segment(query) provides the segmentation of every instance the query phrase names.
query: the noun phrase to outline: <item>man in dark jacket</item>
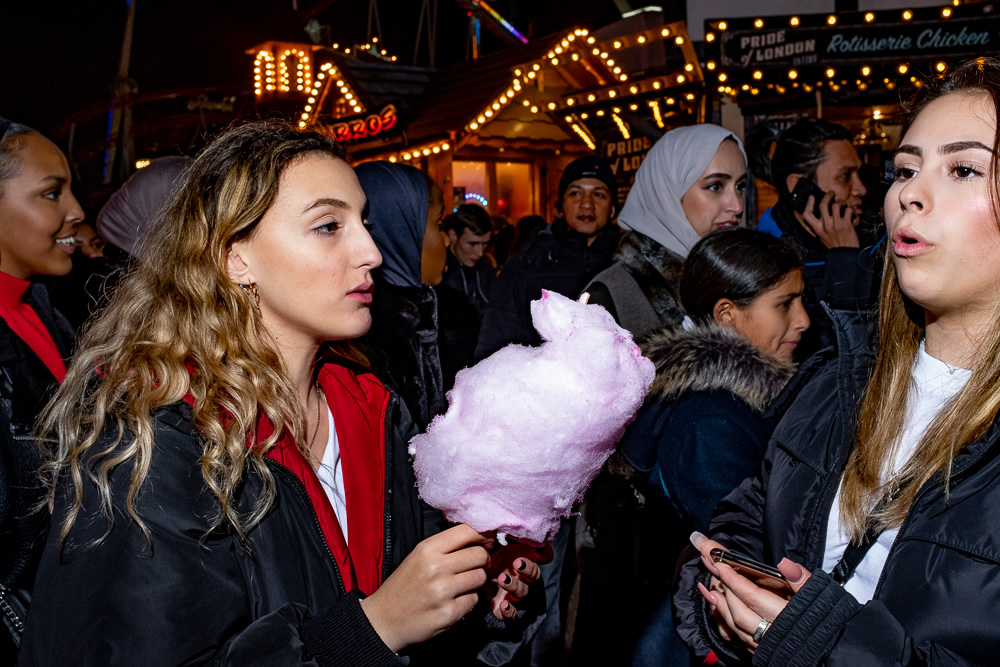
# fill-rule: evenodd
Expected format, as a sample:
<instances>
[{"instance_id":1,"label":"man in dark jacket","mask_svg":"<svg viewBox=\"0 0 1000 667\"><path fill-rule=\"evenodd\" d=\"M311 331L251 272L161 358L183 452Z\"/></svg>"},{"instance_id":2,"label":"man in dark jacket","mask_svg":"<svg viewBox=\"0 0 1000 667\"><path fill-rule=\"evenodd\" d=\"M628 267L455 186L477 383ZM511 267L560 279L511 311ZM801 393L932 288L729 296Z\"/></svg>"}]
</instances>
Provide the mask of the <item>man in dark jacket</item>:
<instances>
[{"instance_id":1,"label":"man in dark jacket","mask_svg":"<svg viewBox=\"0 0 1000 667\"><path fill-rule=\"evenodd\" d=\"M878 241L884 234L876 224L863 220L861 204L867 190L858 173L862 165L848 129L826 121L804 118L783 132L777 140L768 178L779 192L778 204L763 213L757 229L787 240L798 248L803 258L806 293L805 303L810 318L815 324L803 338L796 357L804 359L820 348L833 345L832 330L822 312L821 301L835 309L856 310L873 306L877 298ZM800 195L810 183L815 187L811 202L807 196L792 197L798 185Z\"/></svg>"},{"instance_id":2,"label":"man in dark jacket","mask_svg":"<svg viewBox=\"0 0 1000 667\"><path fill-rule=\"evenodd\" d=\"M530 302L539 298L543 288L574 298L598 272L609 266L620 236L618 228L607 223L615 217L617 210L616 182L609 165L598 156L587 156L573 161L565 170L560 180L557 205L560 216L548 228L541 231L519 253L508 260L491 293L475 353L476 359L482 359L510 343L535 345L541 342L531 323Z\"/></svg>"},{"instance_id":3,"label":"man in dark jacket","mask_svg":"<svg viewBox=\"0 0 1000 667\"><path fill-rule=\"evenodd\" d=\"M483 315L488 303L488 296L496 279L496 270L484 256L485 249L491 238L492 222L488 212L478 205L465 204L445 220L445 232L449 239L445 273L442 281L435 289L438 297L440 353L445 392L451 388L458 371L472 364Z\"/></svg>"}]
</instances>

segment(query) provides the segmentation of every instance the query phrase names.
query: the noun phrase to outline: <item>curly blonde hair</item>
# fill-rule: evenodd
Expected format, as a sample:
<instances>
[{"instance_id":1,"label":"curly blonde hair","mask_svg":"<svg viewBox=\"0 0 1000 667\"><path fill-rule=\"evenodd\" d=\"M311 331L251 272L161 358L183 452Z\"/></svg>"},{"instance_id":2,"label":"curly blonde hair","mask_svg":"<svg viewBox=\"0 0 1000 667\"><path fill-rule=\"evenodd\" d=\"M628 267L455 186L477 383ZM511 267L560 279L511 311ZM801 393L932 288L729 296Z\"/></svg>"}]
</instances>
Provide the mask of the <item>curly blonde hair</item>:
<instances>
[{"instance_id":1,"label":"curly blonde hair","mask_svg":"<svg viewBox=\"0 0 1000 667\"><path fill-rule=\"evenodd\" d=\"M39 437L50 442L42 472L50 512L64 476L69 478L72 502L60 526L59 543L62 547L81 510L85 483L97 487L109 534L114 521L110 475L122 464L130 465L126 510L149 540L150 535L137 510L137 500L149 471L154 445L153 411L189 397L193 400L193 419L201 437L201 474L218 505L210 528L231 527L246 547L246 533L264 517L274 500L274 482L262 458L287 433L301 433L304 419L297 397L253 299L227 276L227 254L232 242L249 237L276 198L282 172L299 157L313 153L346 160L346 151L323 133L298 130L288 123L268 121L250 123L227 130L212 142L185 171L156 219L136 261L101 315L89 324L62 386L39 420ZM239 513L233 496L250 469L263 478L266 491L250 512ZM364 359L347 344L328 343L325 350L362 364ZM258 444L253 436L261 413L274 425L274 434Z\"/></svg>"}]
</instances>

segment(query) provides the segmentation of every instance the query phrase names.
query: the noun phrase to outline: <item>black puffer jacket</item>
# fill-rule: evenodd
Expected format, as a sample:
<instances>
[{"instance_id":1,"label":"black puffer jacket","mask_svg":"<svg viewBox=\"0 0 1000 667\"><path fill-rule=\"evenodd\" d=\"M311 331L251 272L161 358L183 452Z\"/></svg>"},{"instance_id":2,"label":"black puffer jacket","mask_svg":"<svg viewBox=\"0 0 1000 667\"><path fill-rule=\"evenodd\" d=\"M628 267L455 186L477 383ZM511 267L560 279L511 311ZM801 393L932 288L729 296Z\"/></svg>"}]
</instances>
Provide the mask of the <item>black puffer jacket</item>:
<instances>
[{"instance_id":1,"label":"black puffer jacket","mask_svg":"<svg viewBox=\"0 0 1000 667\"><path fill-rule=\"evenodd\" d=\"M1000 625L996 621L1000 581L1000 424L995 423L981 439L968 446L955 458L948 501L940 472L920 490L891 549L873 599L863 606L821 570L829 513L853 442L854 416L873 361L873 345L861 316L839 314L834 318L838 352L806 384L775 430L760 471L720 502L713 519L711 537L725 545L774 564L784 556L812 571L812 577L766 632L752 661L756 665L992 665L1000 651ZM701 659L713 651L720 665L751 660L748 654L737 654L716 635L707 607L694 582L709 578L696 559L685 565L676 601L680 634Z\"/></svg>"},{"instance_id":2,"label":"black puffer jacket","mask_svg":"<svg viewBox=\"0 0 1000 667\"><path fill-rule=\"evenodd\" d=\"M509 343L536 345L542 343L531 322L530 302L540 298L542 288L574 299L595 275L610 264L621 234L619 228L608 223L588 246L588 237L570 229L564 219L558 219L542 230L519 252L507 261L491 292L475 352L475 359L483 359Z\"/></svg>"},{"instance_id":3,"label":"black puffer jacket","mask_svg":"<svg viewBox=\"0 0 1000 667\"><path fill-rule=\"evenodd\" d=\"M45 513L32 511L43 495L37 474L42 459L31 433L35 420L58 386L57 380L31 348L0 318L0 582L26 598L30 591L48 527L48 518ZM35 311L46 328L50 332L60 354L67 360L74 342L72 327L50 304L47 292L42 284L33 284L23 298ZM0 628L0 659L5 655L5 633Z\"/></svg>"}]
</instances>

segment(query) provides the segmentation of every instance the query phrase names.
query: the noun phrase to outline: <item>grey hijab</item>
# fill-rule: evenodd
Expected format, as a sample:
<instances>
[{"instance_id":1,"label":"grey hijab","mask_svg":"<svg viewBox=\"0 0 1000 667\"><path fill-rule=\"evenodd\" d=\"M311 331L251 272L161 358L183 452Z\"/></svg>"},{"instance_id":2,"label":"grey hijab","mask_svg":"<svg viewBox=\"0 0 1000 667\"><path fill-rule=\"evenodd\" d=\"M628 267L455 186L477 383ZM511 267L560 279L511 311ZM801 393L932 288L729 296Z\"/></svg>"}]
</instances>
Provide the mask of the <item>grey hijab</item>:
<instances>
[{"instance_id":1,"label":"grey hijab","mask_svg":"<svg viewBox=\"0 0 1000 667\"><path fill-rule=\"evenodd\" d=\"M656 142L637 171L635 183L627 198L618 220L619 227L646 235L683 258L700 239L686 217L681 204L681 198L698 179L711 162L722 141L732 137L746 158L742 142L728 130L713 124L700 124L675 129L667 133Z\"/></svg>"}]
</instances>

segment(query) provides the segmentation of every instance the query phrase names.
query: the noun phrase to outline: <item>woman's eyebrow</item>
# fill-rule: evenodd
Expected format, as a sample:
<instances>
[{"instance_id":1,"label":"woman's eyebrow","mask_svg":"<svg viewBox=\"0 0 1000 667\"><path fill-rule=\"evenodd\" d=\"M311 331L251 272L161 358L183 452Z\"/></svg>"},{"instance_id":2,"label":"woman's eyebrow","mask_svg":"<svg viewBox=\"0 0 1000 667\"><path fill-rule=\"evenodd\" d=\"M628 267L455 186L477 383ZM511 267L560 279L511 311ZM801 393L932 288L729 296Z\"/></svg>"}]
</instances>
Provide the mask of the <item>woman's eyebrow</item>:
<instances>
[{"instance_id":1,"label":"woman's eyebrow","mask_svg":"<svg viewBox=\"0 0 1000 667\"><path fill-rule=\"evenodd\" d=\"M994 150L981 142L972 140L974 141L960 141L942 145L938 150L939 154L943 155L947 155L971 149L976 149L983 150L991 154Z\"/></svg>"},{"instance_id":2,"label":"woman's eyebrow","mask_svg":"<svg viewBox=\"0 0 1000 667\"><path fill-rule=\"evenodd\" d=\"M721 178L722 179L731 179L734 177L730 174L725 172L714 172L707 175L702 178L702 180Z\"/></svg>"},{"instance_id":3,"label":"woman's eyebrow","mask_svg":"<svg viewBox=\"0 0 1000 667\"><path fill-rule=\"evenodd\" d=\"M307 212L315 208L323 206L329 206L349 211L352 208L350 204L343 200L334 198L318 198L303 210L303 213Z\"/></svg>"}]
</instances>

